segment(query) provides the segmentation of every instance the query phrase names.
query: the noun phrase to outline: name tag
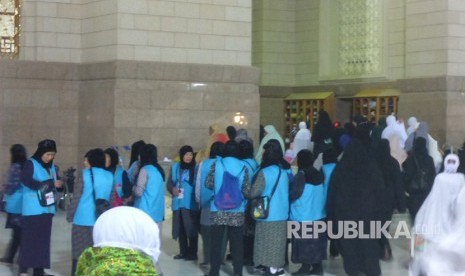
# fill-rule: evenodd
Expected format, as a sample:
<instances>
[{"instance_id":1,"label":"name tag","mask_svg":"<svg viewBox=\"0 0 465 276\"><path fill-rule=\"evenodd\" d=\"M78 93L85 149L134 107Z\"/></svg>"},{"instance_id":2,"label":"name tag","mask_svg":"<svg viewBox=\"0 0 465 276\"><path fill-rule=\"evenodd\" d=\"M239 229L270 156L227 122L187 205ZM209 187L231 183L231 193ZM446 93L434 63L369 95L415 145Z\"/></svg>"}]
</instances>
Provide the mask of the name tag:
<instances>
[{"instance_id":1,"label":"name tag","mask_svg":"<svg viewBox=\"0 0 465 276\"><path fill-rule=\"evenodd\" d=\"M178 199L183 199L184 197L184 188L180 188L179 190Z\"/></svg>"},{"instance_id":2,"label":"name tag","mask_svg":"<svg viewBox=\"0 0 465 276\"><path fill-rule=\"evenodd\" d=\"M55 199L54 194L53 192L50 192L46 194L45 195L47 205L50 205L55 203Z\"/></svg>"}]
</instances>

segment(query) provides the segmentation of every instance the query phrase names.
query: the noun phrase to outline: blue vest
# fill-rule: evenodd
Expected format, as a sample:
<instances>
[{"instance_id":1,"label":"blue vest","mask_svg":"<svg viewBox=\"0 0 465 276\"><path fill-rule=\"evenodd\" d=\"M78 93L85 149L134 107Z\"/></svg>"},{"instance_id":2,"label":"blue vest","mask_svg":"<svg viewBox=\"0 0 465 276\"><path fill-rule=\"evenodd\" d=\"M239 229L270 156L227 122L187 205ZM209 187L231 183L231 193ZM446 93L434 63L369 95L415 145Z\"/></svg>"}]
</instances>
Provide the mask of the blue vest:
<instances>
[{"instance_id":1,"label":"blue vest","mask_svg":"<svg viewBox=\"0 0 465 276\"><path fill-rule=\"evenodd\" d=\"M249 180L253 179L254 174L257 172L258 166L257 162L252 158L248 158L250 159L244 159L242 160L245 165L247 166L248 170Z\"/></svg>"},{"instance_id":2,"label":"blue vest","mask_svg":"<svg viewBox=\"0 0 465 276\"><path fill-rule=\"evenodd\" d=\"M122 182L123 184L123 175L124 171L122 167L117 166L115 171L114 173L113 184L115 188L115 190L118 196L121 198L123 197Z\"/></svg>"},{"instance_id":3,"label":"blue vest","mask_svg":"<svg viewBox=\"0 0 465 276\"><path fill-rule=\"evenodd\" d=\"M28 216L44 214L55 214L55 205L47 206L45 207L40 205L38 197L38 191L30 188L22 184L23 197L22 204L22 216ZM38 162L35 159L31 158L29 159L33 165L33 180L40 182L51 179L57 180L55 167L53 163L50 169L50 173Z\"/></svg>"},{"instance_id":4,"label":"blue vest","mask_svg":"<svg viewBox=\"0 0 465 276\"><path fill-rule=\"evenodd\" d=\"M179 162L172 165L171 169L172 187L176 187L179 189L183 189L183 198L179 198L172 195L172 211L176 211L180 209L199 210L198 206L195 201L194 196L195 198L194 189L195 182L194 180L192 185L189 182L189 170L181 170ZM195 180L195 174L193 179Z\"/></svg>"},{"instance_id":5,"label":"blue vest","mask_svg":"<svg viewBox=\"0 0 465 276\"><path fill-rule=\"evenodd\" d=\"M73 224L83 226L93 226L96 220L95 213L95 204L92 189L93 187L95 191L95 199L105 199L109 202L113 184L113 177L112 173L101 168L92 168L93 178L94 176L94 181L93 186L89 167L82 171L83 188L82 191L83 191L78 203L74 217Z\"/></svg>"},{"instance_id":6,"label":"blue vest","mask_svg":"<svg viewBox=\"0 0 465 276\"><path fill-rule=\"evenodd\" d=\"M209 172L212 165L216 160L217 159L206 159L201 162L200 169L198 172L199 176L198 174L199 181L198 185L200 185L200 203L202 207L206 207L206 206L210 207L211 202L213 198L213 190L211 189L206 188L205 183L207 177Z\"/></svg>"},{"instance_id":7,"label":"blue vest","mask_svg":"<svg viewBox=\"0 0 465 276\"><path fill-rule=\"evenodd\" d=\"M143 167L147 173L147 181L146 185L145 190L141 197L137 197L134 203L134 207L139 208L150 216L156 223L163 221L165 207L164 204L164 182L162 176L156 167L152 165L147 165Z\"/></svg>"},{"instance_id":8,"label":"blue vest","mask_svg":"<svg viewBox=\"0 0 465 276\"><path fill-rule=\"evenodd\" d=\"M289 214L289 175L288 177L289 170L281 169L281 175L279 180L274 194L270 202L269 213L268 218L264 219L258 219L258 221L287 221ZM280 168L276 165L272 165L267 167L262 170L265 180L265 187L260 196L271 196L272 191L278 177Z\"/></svg>"},{"instance_id":9,"label":"blue vest","mask_svg":"<svg viewBox=\"0 0 465 276\"><path fill-rule=\"evenodd\" d=\"M319 220L326 217L325 204L326 206L326 192L325 186L322 182L320 185L314 185L305 183L303 192L301 196L297 199L292 202L290 208L290 220L295 221L301 222L306 221L314 221Z\"/></svg>"},{"instance_id":10,"label":"blue vest","mask_svg":"<svg viewBox=\"0 0 465 276\"><path fill-rule=\"evenodd\" d=\"M322 165L322 169L324 176L324 187L325 193L324 195L326 199L327 195L329 184L330 179L335 167L336 167L336 163L330 163Z\"/></svg>"},{"instance_id":11,"label":"blue vest","mask_svg":"<svg viewBox=\"0 0 465 276\"><path fill-rule=\"evenodd\" d=\"M224 157L226 158L217 157L215 172L214 185L215 194L218 193L222 185L223 176L225 169L231 174L235 176L239 175L240 190L242 191L242 185L244 181L245 170L243 170L245 165L244 165L243 161L233 157ZM229 210L223 212L244 212L247 201L245 199L242 203L238 208ZM213 199L212 199L210 207L211 212L217 212L218 210Z\"/></svg>"},{"instance_id":12,"label":"blue vest","mask_svg":"<svg viewBox=\"0 0 465 276\"><path fill-rule=\"evenodd\" d=\"M14 193L10 195L5 194L4 196L5 204L5 210L7 213L14 214L20 214L22 213L23 195L23 188L21 185Z\"/></svg>"}]
</instances>

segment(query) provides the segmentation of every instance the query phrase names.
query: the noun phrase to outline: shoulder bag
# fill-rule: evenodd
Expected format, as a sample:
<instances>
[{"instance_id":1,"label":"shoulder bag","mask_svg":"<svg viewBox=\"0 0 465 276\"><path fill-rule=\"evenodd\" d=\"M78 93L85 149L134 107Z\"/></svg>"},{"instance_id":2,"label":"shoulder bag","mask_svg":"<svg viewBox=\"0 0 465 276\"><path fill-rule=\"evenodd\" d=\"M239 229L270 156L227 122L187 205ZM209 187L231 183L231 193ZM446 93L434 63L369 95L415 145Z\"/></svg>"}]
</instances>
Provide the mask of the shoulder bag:
<instances>
[{"instance_id":1,"label":"shoulder bag","mask_svg":"<svg viewBox=\"0 0 465 276\"><path fill-rule=\"evenodd\" d=\"M279 173L276 181L273 188L270 196L260 196L255 198L251 200L251 210L250 208L251 216L255 219L265 219L268 217L269 211L269 205L272 198L276 190L281 174L281 168L279 168Z\"/></svg>"},{"instance_id":2,"label":"shoulder bag","mask_svg":"<svg viewBox=\"0 0 465 276\"><path fill-rule=\"evenodd\" d=\"M99 198L97 199L95 194L94 183L94 178L92 170L92 168L90 168L91 179L92 187L92 193L95 205L95 211L96 219L103 213L111 208L109 201Z\"/></svg>"}]
</instances>

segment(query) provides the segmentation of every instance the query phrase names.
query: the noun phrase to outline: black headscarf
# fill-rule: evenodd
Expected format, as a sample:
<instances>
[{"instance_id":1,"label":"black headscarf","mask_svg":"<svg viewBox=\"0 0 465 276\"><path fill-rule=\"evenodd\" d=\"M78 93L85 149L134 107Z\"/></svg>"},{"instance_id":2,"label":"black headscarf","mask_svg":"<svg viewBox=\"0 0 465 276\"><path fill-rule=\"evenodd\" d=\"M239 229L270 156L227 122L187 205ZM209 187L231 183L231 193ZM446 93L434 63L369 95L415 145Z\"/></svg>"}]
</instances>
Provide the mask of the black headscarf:
<instances>
[{"instance_id":1,"label":"black headscarf","mask_svg":"<svg viewBox=\"0 0 465 276\"><path fill-rule=\"evenodd\" d=\"M107 148L104 152L104 153L109 155L110 157L110 164L108 168L105 168L109 171L113 173L114 173L119 162L119 157L118 153L115 149L111 148Z\"/></svg>"},{"instance_id":2,"label":"black headscarf","mask_svg":"<svg viewBox=\"0 0 465 276\"><path fill-rule=\"evenodd\" d=\"M227 157L232 157L239 158L239 147L237 143L234 140L230 140L226 142L224 150L224 156Z\"/></svg>"},{"instance_id":3,"label":"black headscarf","mask_svg":"<svg viewBox=\"0 0 465 276\"><path fill-rule=\"evenodd\" d=\"M27 159L27 155L26 150L24 146L20 144L15 144L10 147L11 162L12 164L15 163L20 164L20 165L22 168L24 164Z\"/></svg>"},{"instance_id":4,"label":"black headscarf","mask_svg":"<svg viewBox=\"0 0 465 276\"><path fill-rule=\"evenodd\" d=\"M87 159L90 166L92 167L105 169L105 155L104 151L100 148L96 148L88 151L85 156Z\"/></svg>"},{"instance_id":5,"label":"black headscarf","mask_svg":"<svg viewBox=\"0 0 465 276\"><path fill-rule=\"evenodd\" d=\"M142 148L140 158L141 163L141 167L145 166L146 165L152 165L156 168L157 168L163 179L164 181L165 179L165 174L163 168L158 164L157 155L157 148L155 145L151 144L147 144Z\"/></svg>"},{"instance_id":6,"label":"black headscarf","mask_svg":"<svg viewBox=\"0 0 465 276\"><path fill-rule=\"evenodd\" d=\"M337 163L337 157L338 157L335 149L333 148L326 150L323 152L323 156L322 160L323 164L336 163Z\"/></svg>"},{"instance_id":7,"label":"black headscarf","mask_svg":"<svg viewBox=\"0 0 465 276\"><path fill-rule=\"evenodd\" d=\"M223 157L224 155L224 150L225 146L223 142L217 141L212 144L210 150L210 154L209 158L212 159L217 157L218 156Z\"/></svg>"},{"instance_id":8,"label":"black headscarf","mask_svg":"<svg viewBox=\"0 0 465 276\"><path fill-rule=\"evenodd\" d=\"M306 149L302 149L297 155L297 160L298 168L299 172L303 172L305 177L305 181L306 183L317 184L322 184L324 180L323 174L319 171L314 168L313 163L313 155L311 151Z\"/></svg>"},{"instance_id":9,"label":"black headscarf","mask_svg":"<svg viewBox=\"0 0 465 276\"><path fill-rule=\"evenodd\" d=\"M237 132L235 127L233 126L228 126L226 129L226 130L229 140L234 140L236 138Z\"/></svg>"},{"instance_id":10,"label":"black headscarf","mask_svg":"<svg viewBox=\"0 0 465 276\"><path fill-rule=\"evenodd\" d=\"M195 158L192 158L192 161L189 163L185 163L183 159L184 155L189 152L192 152L190 153L194 154L193 148L192 147L188 145L185 145L181 147L179 151L180 163L180 168L183 170L188 169L189 171L189 182L192 186L194 182L195 181L194 176L196 164L195 162Z\"/></svg>"},{"instance_id":11,"label":"black headscarf","mask_svg":"<svg viewBox=\"0 0 465 276\"><path fill-rule=\"evenodd\" d=\"M240 159L253 159L254 157L254 150L253 145L250 141L246 140L242 140L239 142L240 154Z\"/></svg>"},{"instance_id":12,"label":"black headscarf","mask_svg":"<svg viewBox=\"0 0 465 276\"><path fill-rule=\"evenodd\" d=\"M358 139L354 138L347 148L342 158L334 170L330 180L328 193L327 208L328 218L339 220L363 220L378 219L380 214L380 191L384 188L383 177L375 160L367 147Z\"/></svg>"},{"instance_id":13,"label":"black headscarf","mask_svg":"<svg viewBox=\"0 0 465 276\"><path fill-rule=\"evenodd\" d=\"M38 143L38 147L36 151L32 157L34 159L41 164L41 166L47 169L51 168L52 164L53 164L53 160L52 159L49 163L45 163L42 161L42 157L45 153L50 152L57 152L56 145L55 141L50 139L46 139L44 140L43 140Z\"/></svg>"},{"instance_id":14,"label":"black headscarf","mask_svg":"<svg viewBox=\"0 0 465 276\"><path fill-rule=\"evenodd\" d=\"M129 166L130 166L135 162L139 160L141 150L145 144L146 143L142 140L141 140L134 142L131 147L131 153Z\"/></svg>"},{"instance_id":15,"label":"black headscarf","mask_svg":"<svg viewBox=\"0 0 465 276\"><path fill-rule=\"evenodd\" d=\"M428 151L426 145L426 139L422 137L418 137L414 140L413 151L413 155L416 156L423 156L428 155Z\"/></svg>"},{"instance_id":16,"label":"black headscarf","mask_svg":"<svg viewBox=\"0 0 465 276\"><path fill-rule=\"evenodd\" d=\"M390 145L388 140L386 139L383 139L379 140L376 150L376 156L378 163L380 166L380 168L383 168L385 163L392 158L390 151Z\"/></svg>"}]
</instances>

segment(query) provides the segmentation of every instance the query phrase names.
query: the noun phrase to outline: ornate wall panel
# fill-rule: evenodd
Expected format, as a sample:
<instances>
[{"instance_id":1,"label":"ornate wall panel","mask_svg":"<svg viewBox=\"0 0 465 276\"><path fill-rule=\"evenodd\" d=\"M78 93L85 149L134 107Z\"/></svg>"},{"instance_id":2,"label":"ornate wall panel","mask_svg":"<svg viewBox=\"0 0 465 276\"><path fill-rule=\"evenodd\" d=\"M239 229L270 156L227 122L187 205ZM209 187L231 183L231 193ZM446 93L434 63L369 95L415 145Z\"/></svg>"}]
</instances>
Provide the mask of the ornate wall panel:
<instances>
[{"instance_id":1,"label":"ornate wall panel","mask_svg":"<svg viewBox=\"0 0 465 276\"><path fill-rule=\"evenodd\" d=\"M0 56L10 56L12 57L18 54L19 50L19 44L20 22L20 0L0 0Z\"/></svg>"}]
</instances>

